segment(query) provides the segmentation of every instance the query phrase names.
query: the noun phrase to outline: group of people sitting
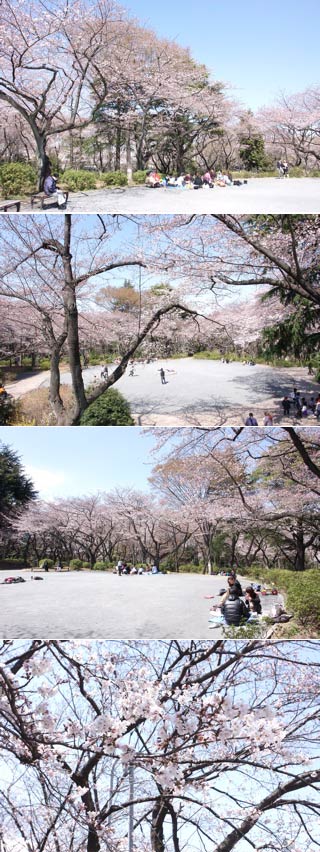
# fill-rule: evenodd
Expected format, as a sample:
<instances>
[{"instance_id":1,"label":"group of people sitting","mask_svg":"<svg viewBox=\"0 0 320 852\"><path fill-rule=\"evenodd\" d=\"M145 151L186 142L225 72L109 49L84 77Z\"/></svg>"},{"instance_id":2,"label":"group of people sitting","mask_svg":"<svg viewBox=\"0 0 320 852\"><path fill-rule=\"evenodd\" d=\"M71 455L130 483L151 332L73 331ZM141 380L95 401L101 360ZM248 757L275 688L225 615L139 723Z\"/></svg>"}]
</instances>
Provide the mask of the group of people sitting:
<instances>
[{"instance_id":1,"label":"group of people sitting","mask_svg":"<svg viewBox=\"0 0 320 852\"><path fill-rule=\"evenodd\" d=\"M294 388L290 396L284 396L282 403L284 416L288 416L293 415L297 418L306 418L310 416L313 416L320 420L320 394L318 394L316 398L313 396L309 397L301 395L297 388Z\"/></svg>"},{"instance_id":2,"label":"group of people sitting","mask_svg":"<svg viewBox=\"0 0 320 852\"><path fill-rule=\"evenodd\" d=\"M150 575L161 574L165 573L158 568L155 564L148 564L144 567L141 566L138 568L135 566L119 560L114 570L113 569L113 574L117 574L118 576L127 575Z\"/></svg>"},{"instance_id":3,"label":"group of people sitting","mask_svg":"<svg viewBox=\"0 0 320 852\"><path fill-rule=\"evenodd\" d=\"M241 185L248 181L233 180L231 173L223 173L220 171L216 172L212 170L207 170L202 176L200 173L192 174L188 173L177 176L172 176L168 175L163 177L155 170L148 172L146 178L145 185L152 188L162 187L160 186L187 189L212 188L215 186L222 186Z\"/></svg>"},{"instance_id":4,"label":"group of people sitting","mask_svg":"<svg viewBox=\"0 0 320 852\"><path fill-rule=\"evenodd\" d=\"M255 621L262 612L261 600L257 588L252 584L246 588L244 594L240 583L236 576L235 571L232 571L227 578L228 588L221 590L220 594L221 600L219 606L215 606L210 610L209 621L211 627L217 627L223 624L230 626L239 626L250 621Z\"/></svg>"}]
</instances>

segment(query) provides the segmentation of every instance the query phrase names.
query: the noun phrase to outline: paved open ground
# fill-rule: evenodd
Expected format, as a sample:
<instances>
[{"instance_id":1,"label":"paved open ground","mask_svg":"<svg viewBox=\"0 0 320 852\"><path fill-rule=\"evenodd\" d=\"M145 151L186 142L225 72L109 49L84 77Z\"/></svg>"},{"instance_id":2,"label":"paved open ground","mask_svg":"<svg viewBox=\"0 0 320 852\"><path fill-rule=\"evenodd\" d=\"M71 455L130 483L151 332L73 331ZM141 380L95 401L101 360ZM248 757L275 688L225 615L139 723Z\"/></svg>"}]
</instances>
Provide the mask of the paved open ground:
<instances>
[{"instance_id":1,"label":"paved open ground","mask_svg":"<svg viewBox=\"0 0 320 852\"><path fill-rule=\"evenodd\" d=\"M219 361L187 358L167 361L163 360L146 364L136 364L133 377L129 375L130 370L117 382L116 387L131 404L132 413L138 425L158 425L181 426L193 423L203 425L216 425L222 421L229 424L242 424L250 409L255 412L261 426L263 422L264 409L270 409L277 417L282 415L281 400L284 394L289 394L295 386L301 391L301 395L318 393L319 385L308 377L306 368L277 368L261 365L250 366L237 362L226 364ZM101 368L91 367L83 371L86 386L100 378ZM70 373L64 372L61 376L61 382L68 384L72 383ZM166 385L161 384L159 371L162 365L166 372ZM19 383L7 387L9 391L19 394ZM41 381L41 385L50 383L47 374ZM313 418L307 422L315 426L316 422Z\"/></svg>"},{"instance_id":2,"label":"paved open ground","mask_svg":"<svg viewBox=\"0 0 320 852\"><path fill-rule=\"evenodd\" d=\"M218 595L219 590L227 585L226 577L194 575L119 576L96 572L37 574L33 576L43 576L43 581L32 581L30 571L21 572L27 581L23 584L0 585L1 613L1 640L24 638L57 639L187 639L202 639L223 636L221 628L210 629L208 621L209 610L214 602L206 599L206 595ZM264 613L268 611L277 598L267 597L262 599ZM1 580L8 576L8 572L1 572Z\"/></svg>"},{"instance_id":3,"label":"paved open ground","mask_svg":"<svg viewBox=\"0 0 320 852\"><path fill-rule=\"evenodd\" d=\"M72 212L156 214L193 213L318 213L320 198L320 178L290 178L286 180L274 178L250 178L247 185L195 190L171 188L150 189L142 186L113 189L104 189L73 193L69 195L68 211ZM29 203L23 202L20 209L24 212L31 209ZM59 212L53 204L48 210L53 213Z\"/></svg>"}]
</instances>

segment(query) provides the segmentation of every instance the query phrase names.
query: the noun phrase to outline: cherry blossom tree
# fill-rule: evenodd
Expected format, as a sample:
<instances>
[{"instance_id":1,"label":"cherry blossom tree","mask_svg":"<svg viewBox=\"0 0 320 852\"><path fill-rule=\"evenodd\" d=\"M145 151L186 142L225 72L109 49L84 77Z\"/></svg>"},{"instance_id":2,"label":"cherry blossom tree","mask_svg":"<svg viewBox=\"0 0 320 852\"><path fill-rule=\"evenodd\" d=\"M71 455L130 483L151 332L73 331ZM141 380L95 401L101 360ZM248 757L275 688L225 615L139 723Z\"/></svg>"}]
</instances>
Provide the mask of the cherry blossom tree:
<instances>
[{"instance_id":1,"label":"cherry blossom tree","mask_svg":"<svg viewBox=\"0 0 320 852\"><path fill-rule=\"evenodd\" d=\"M313 86L300 93L289 96L283 94L278 100L276 104L269 107L265 107L258 111L256 119L266 141L267 146L275 159L285 156L292 165L302 166L307 169L318 165L320 158L320 92L319 87Z\"/></svg>"},{"instance_id":2,"label":"cherry blossom tree","mask_svg":"<svg viewBox=\"0 0 320 852\"><path fill-rule=\"evenodd\" d=\"M18 113L29 127L36 144L42 177L45 171L47 160L46 150L48 139L89 125L92 121L97 105L92 98L92 92L98 93L98 84L102 103L107 90L107 82L101 74L99 62L101 56L108 57L109 66L118 30L130 26L120 6L108 0L101 0L89 9L87 5L76 0L67 4L57 3L54 8L41 6L38 2L18 4L13 0L6 0L1 6L1 58L0 99L14 111Z\"/></svg>"},{"instance_id":3,"label":"cherry blossom tree","mask_svg":"<svg viewBox=\"0 0 320 852\"><path fill-rule=\"evenodd\" d=\"M286 843L295 852L320 846L316 827L319 810L319 769L317 700L319 669L316 644L308 643L204 642L121 643L11 642L2 646L0 741L1 758L8 785L1 793L2 841L22 841L28 852L60 849L119 852L127 847L128 813L136 849L144 849L148 842L152 852L164 852L165 848L179 852L186 841L219 852L243 849L245 839L254 849L273 848L279 852Z\"/></svg>"},{"instance_id":4,"label":"cherry blossom tree","mask_svg":"<svg viewBox=\"0 0 320 852\"><path fill-rule=\"evenodd\" d=\"M178 290L167 290L158 304L134 319L126 347L118 364L109 377L93 388L90 393L86 393L82 373L79 331L79 303L90 299L92 292L106 274L115 270L142 267L159 274L168 268L173 261L162 256L161 248L155 252L151 249L148 257L135 245L129 253L126 245L121 249L110 248L111 237L118 231L118 225L112 217L97 217L94 229L89 221L77 222L68 213L63 218L58 217L53 224L42 216L25 216L20 219L9 218L2 226L1 241L2 270L0 288L0 296L13 301L14 311L20 303L27 306L34 326L38 321L38 326L50 354L50 400L59 424L78 424L82 412L122 376L130 360L150 333L157 329L162 319L171 315L197 317L198 312L180 301ZM71 414L66 412L60 393L60 359L65 348L67 348L74 396L74 408Z\"/></svg>"}]
</instances>

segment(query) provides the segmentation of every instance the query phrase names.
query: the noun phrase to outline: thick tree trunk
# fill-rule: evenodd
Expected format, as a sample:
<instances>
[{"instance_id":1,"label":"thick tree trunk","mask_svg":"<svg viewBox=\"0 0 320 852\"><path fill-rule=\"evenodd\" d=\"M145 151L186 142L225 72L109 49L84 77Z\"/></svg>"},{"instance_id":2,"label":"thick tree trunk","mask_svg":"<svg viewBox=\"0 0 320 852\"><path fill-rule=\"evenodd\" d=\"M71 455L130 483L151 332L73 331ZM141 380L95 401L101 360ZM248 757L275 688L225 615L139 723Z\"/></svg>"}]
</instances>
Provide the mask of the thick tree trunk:
<instances>
[{"instance_id":1,"label":"thick tree trunk","mask_svg":"<svg viewBox=\"0 0 320 852\"><path fill-rule=\"evenodd\" d=\"M57 425L66 425L66 414L61 396L60 395L60 367L59 369L61 351L60 347L56 347L51 351L50 360L50 376L49 395L49 399L57 419Z\"/></svg>"},{"instance_id":2,"label":"thick tree trunk","mask_svg":"<svg viewBox=\"0 0 320 852\"><path fill-rule=\"evenodd\" d=\"M71 217L69 213L65 216L64 233L64 251L62 259L64 269L65 283L63 289L63 298L65 313L67 320L67 338L70 368L72 380L72 384L75 400L75 405L73 415L75 419L79 418L82 412L86 408L87 404L82 374L80 346L79 340L78 315L75 284L73 280L71 246Z\"/></svg>"},{"instance_id":3,"label":"thick tree trunk","mask_svg":"<svg viewBox=\"0 0 320 852\"><path fill-rule=\"evenodd\" d=\"M155 801L152 813L151 836L151 846L152 852L165 852L164 831L164 821L167 814L167 809L162 799L160 798Z\"/></svg>"},{"instance_id":4,"label":"thick tree trunk","mask_svg":"<svg viewBox=\"0 0 320 852\"><path fill-rule=\"evenodd\" d=\"M305 547L303 525L301 520L298 524L297 531L295 537L296 546L295 563L295 570L300 571L305 570Z\"/></svg>"},{"instance_id":5,"label":"thick tree trunk","mask_svg":"<svg viewBox=\"0 0 320 852\"><path fill-rule=\"evenodd\" d=\"M115 156L115 171L120 171L121 161L121 129L120 125L117 125L116 130L116 135Z\"/></svg>"}]
</instances>

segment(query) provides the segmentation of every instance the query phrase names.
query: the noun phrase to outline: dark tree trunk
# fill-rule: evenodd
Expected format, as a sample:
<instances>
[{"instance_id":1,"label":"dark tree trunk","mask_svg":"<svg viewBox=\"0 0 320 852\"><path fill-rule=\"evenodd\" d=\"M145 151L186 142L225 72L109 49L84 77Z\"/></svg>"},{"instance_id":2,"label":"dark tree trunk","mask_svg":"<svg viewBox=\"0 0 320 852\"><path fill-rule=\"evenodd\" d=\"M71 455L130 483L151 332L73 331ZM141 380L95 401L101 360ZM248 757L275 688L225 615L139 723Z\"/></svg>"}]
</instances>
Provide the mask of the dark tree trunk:
<instances>
[{"instance_id":1,"label":"dark tree trunk","mask_svg":"<svg viewBox=\"0 0 320 852\"><path fill-rule=\"evenodd\" d=\"M65 217L64 234L64 251L62 259L64 269L65 281L63 292L63 296L65 315L67 318L67 338L70 368L72 380L72 384L75 400L74 418L78 418L87 405L83 379L82 375L80 345L79 340L78 315L75 286L73 279L72 267L71 242L71 216L67 214Z\"/></svg>"},{"instance_id":2,"label":"dark tree trunk","mask_svg":"<svg viewBox=\"0 0 320 852\"><path fill-rule=\"evenodd\" d=\"M165 852L164 831L164 821L167 814L167 809L161 797L155 801L152 812L151 837L151 846L152 852Z\"/></svg>"},{"instance_id":3,"label":"dark tree trunk","mask_svg":"<svg viewBox=\"0 0 320 852\"><path fill-rule=\"evenodd\" d=\"M300 571L305 570L305 552L306 548L304 540L304 533L302 521L299 521L297 530L295 536L296 549L295 560L295 570Z\"/></svg>"},{"instance_id":4,"label":"dark tree trunk","mask_svg":"<svg viewBox=\"0 0 320 852\"><path fill-rule=\"evenodd\" d=\"M66 419L66 414L60 392L60 367L59 369L61 351L60 347L56 347L51 351L50 358L50 374L49 397L51 404L56 416L58 425L65 425Z\"/></svg>"}]
</instances>

